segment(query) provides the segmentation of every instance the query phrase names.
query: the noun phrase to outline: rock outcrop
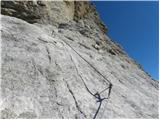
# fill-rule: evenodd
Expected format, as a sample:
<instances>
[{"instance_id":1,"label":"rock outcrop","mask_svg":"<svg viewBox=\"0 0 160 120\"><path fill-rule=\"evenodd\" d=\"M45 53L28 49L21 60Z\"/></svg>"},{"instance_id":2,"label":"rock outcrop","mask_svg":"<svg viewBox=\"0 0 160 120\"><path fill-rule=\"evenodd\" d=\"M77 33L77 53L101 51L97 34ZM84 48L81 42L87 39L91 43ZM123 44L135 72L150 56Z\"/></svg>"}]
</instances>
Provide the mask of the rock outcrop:
<instances>
[{"instance_id":1,"label":"rock outcrop","mask_svg":"<svg viewBox=\"0 0 160 120\"><path fill-rule=\"evenodd\" d=\"M95 118L158 118L158 81L152 80L152 78L141 69L139 65L127 55L119 45L111 40L105 33L106 29L100 20L94 6L87 2L70 2L66 1L62 2L50 1L27 1L2 1L2 10L1 21L2 27L1 32L2 42L1 40L2 54L1 84L0 91L0 114L1 118ZM100 109L98 108L101 103Z\"/></svg>"},{"instance_id":2,"label":"rock outcrop","mask_svg":"<svg viewBox=\"0 0 160 120\"><path fill-rule=\"evenodd\" d=\"M2 14L16 17L24 20L30 23L34 23L38 22L39 23L56 25L60 23L66 23L73 20L74 20L78 22L80 21L85 23L82 24L95 28L92 24L94 24L98 26L101 30L101 31L106 32L106 30L107 30L102 22L99 18L95 8L90 2L86 1L82 2L74 1L66 1L62 2L58 1L39 1L33 0L35 1L2 1L1 4L2 8L1 10ZM90 24L88 24L89 22L87 21L90 21Z\"/></svg>"}]
</instances>

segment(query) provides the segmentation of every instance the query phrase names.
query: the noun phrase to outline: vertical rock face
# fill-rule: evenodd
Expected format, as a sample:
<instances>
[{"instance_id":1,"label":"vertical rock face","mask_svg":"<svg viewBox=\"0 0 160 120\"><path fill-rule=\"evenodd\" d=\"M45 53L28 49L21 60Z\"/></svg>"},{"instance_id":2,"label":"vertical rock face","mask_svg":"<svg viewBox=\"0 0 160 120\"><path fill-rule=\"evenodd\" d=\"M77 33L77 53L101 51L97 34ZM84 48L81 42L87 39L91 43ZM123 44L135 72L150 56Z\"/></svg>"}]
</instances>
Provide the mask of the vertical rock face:
<instances>
[{"instance_id":1,"label":"vertical rock face","mask_svg":"<svg viewBox=\"0 0 160 120\"><path fill-rule=\"evenodd\" d=\"M61 2L55 1L56 2L46 1L2 1L2 14L16 17L24 20L30 23L36 23L36 22L48 24L52 24L64 22L68 22L68 21L73 19L74 11L73 13L74 7L74 3L66 4L65 2Z\"/></svg>"},{"instance_id":2,"label":"vertical rock face","mask_svg":"<svg viewBox=\"0 0 160 120\"><path fill-rule=\"evenodd\" d=\"M104 32L106 32L106 29L104 25L100 20L96 11L95 7L88 2L86 1L82 2L74 1L66 1L62 2L58 1L39 1L36 0L32 1L3 1L1 2L2 10L1 8L2 14L16 17L24 20L30 23L34 23L39 22L37 23L51 24L55 25L58 23L66 23L69 21L74 20L78 22L79 21L82 19L84 20L85 19L91 21L93 21L92 24L94 23L94 24L98 25L100 29Z\"/></svg>"},{"instance_id":3,"label":"vertical rock face","mask_svg":"<svg viewBox=\"0 0 160 120\"><path fill-rule=\"evenodd\" d=\"M106 28L100 20L94 6L87 2L73 2L63 1L59 2L55 1L1 1L2 6L1 10L2 12L1 19L2 27L1 31L2 43L2 60L0 98L0 114L1 118L95 118L158 118L158 81L152 80L150 76L145 73L136 62L129 57L118 44L114 42L105 34Z\"/></svg>"}]
</instances>

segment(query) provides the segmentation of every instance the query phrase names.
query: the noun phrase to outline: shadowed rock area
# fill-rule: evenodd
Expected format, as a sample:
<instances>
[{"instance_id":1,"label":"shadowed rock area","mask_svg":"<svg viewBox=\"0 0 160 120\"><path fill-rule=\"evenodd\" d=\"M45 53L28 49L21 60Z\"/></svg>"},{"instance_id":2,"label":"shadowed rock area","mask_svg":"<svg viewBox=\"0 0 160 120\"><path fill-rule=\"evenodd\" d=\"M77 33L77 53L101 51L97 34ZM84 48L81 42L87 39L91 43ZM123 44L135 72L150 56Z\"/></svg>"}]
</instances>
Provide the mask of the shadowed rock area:
<instances>
[{"instance_id":1,"label":"shadowed rock area","mask_svg":"<svg viewBox=\"0 0 160 120\"><path fill-rule=\"evenodd\" d=\"M158 99L159 83L151 78L135 61L128 56L120 46L109 38L105 33L107 29L99 18L95 8L90 2L74 2L63 1L59 2L55 1L1 1L1 10L3 15L1 15L1 22L2 26L1 30L2 66L1 71L0 104L0 114L1 118L9 119L14 118L27 118L32 119L37 118L60 118L58 119L69 118L78 119L85 118L105 118L158 118Z\"/></svg>"}]
</instances>

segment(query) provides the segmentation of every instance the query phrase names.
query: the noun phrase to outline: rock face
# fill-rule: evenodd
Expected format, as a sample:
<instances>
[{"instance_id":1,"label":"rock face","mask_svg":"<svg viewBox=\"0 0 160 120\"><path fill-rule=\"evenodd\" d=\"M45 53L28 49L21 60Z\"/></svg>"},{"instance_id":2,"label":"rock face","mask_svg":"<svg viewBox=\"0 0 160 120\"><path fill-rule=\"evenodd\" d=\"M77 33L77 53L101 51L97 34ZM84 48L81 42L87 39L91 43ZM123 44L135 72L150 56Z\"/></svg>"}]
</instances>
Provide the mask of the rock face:
<instances>
[{"instance_id":1,"label":"rock face","mask_svg":"<svg viewBox=\"0 0 160 120\"><path fill-rule=\"evenodd\" d=\"M2 12L1 19L2 27L1 31L2 43L2 60L0 96L0 114L1 118L93 118L94 116L97 118L158 118L158 81L152 80L151 77L142 70L139 65L126 54L118 44L112 41L108 36L104 34L105 28L97 15L93 6L87 2L54 2L56 1L42 3L42 1L26 2L2 1ZM98 108L100 103L102 103L99 110ZM108 98L103 100L99 97L104 98ZM112 88L107 88L112 85ZM32 4L39 4L34 6ZM99 94L95 95L98 91Z\"/></svg>"},{"instance_id":2,"label":"rock face","mask_svg":"<svg viewBox=\"0 0 160 120\"><path fill-rule=\"evenodd\" d=\"M60 23L66 23L73 20L77 21L77 22L82 20L82 18L85 25L95 28L94 27L92 24L93 24L97 25L103 32L107 32L105 31L107 30L102 22L99 18L95 8L93 5L86 1L82 2L74 1L66 1L62 2L58 1L35 1L37 0L31 1L16 1L12 0L14 1L2 1L1 4L2 8L1 10L2 14L16 17L24 20L30 23L36 23L36 22L45 24L48 23L54 25L56 25ZM88 21L90 21L90 24L88 24Z\"/></svg>"}]
</instances>

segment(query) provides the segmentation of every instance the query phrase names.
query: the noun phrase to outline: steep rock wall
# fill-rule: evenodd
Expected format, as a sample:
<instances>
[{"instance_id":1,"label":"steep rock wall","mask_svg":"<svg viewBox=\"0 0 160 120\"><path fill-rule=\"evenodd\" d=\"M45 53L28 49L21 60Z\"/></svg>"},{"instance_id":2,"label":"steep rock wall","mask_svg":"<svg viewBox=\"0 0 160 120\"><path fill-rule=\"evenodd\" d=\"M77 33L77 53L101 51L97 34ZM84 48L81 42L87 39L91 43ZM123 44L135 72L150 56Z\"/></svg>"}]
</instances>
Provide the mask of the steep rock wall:
<instances>
[{"instance_id":1,"label":"steep rock wall","mask_svg":"<svg viewBox=\"0 0 160 120\"><path fill-rule=\"evenodd\" d=\"M87 1L77 2L79 1L63 1L65 2L59 1L40 1L37 0L33 1L2 1L1 4L2 8L1 10L2 14L16 17L24 20L30 23L36 23L36 22L48 24L48 23L51 24L62 23L66 23L69 21L74 20L78 22L78 21L82 19L86 19L92 21L93 21L94 24L98 25L100 29L104 32L106 32L106 29L104 25L100 20L98 15L96 11L94 6Z\"/></svg>"},{"instance_id":2,"label":"steep rock wall","mask_svg":"<svg viewBox=\"0 0 160 120\"><path fill-rule=\"evenodd\" d=\"M11 16L2 16L2 27L1 32L2 36L2 72L0 92L0 114L1 118L93 118L97 112L96 118L158 118L158 81L155 81L142 70L127 54L100 29L95 21L89 19L83 16L84 11L80 14L81 18L75 17L74 13L69 15L73 17L64 18L63 14L67 11L73 11L65 8L66 5L72 6L73 2L61 2L63 3L53 1L45 4L52 4L52 8L57 8L57 11L62 12L62 15L59 19L54 12L49 10L46 14L52 14L54 22L49 23L45 16L41 16L44 21L29 22L27 18L23 19L17 16L6 14ZM98 112L99 100L93 95L97 93L100 93L101 98L108 98L103 100L101 107ZM113 85L109 96L109 89L107 89L111 84ZM61 22L57 24L56 19L59 20L62 16ZM5 4L12 5L13 2L5 2ZM84 2L80 3L84 7ZM64 21L69 18L68 22ZM77 9L81 11L81 7ZM16 15L21 15L21 12ZM25 4L24 0L22 3Z\"/></svg>"}]
</instances>

